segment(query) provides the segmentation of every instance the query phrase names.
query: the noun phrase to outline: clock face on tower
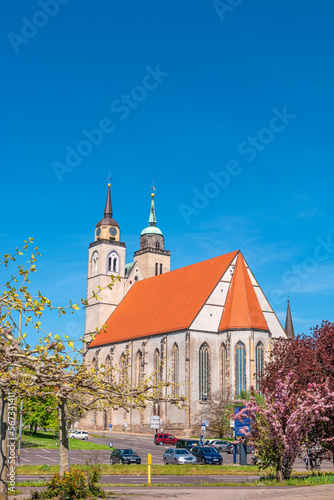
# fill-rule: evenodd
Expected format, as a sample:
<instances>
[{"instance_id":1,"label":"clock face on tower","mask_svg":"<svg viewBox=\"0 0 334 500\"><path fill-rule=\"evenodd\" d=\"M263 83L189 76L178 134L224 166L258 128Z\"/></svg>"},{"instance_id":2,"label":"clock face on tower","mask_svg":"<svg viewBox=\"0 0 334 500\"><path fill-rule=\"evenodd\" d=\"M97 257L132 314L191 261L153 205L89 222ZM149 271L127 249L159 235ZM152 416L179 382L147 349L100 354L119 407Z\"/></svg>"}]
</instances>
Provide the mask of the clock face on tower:
<instances>
[{"instance_id":1,"label":"clock face on tower","mask_svg":"<svg viewBox=\"0 0 334 500\"><path fill-rule=\"evenodd\" d=\"M99 237L101 233L101 228L100 227L96 229L96 236Z\"/></svg>"},{"instance_id":2,"label":"clock face on tower","mask_svg":"<svg viewBox=\"0 0 334 500\"><path fill-rule=\"evenodd\" d=\"M114 227L110 227L109 232L111 236L115 236L117 233L117 229Z\"/></svg>"}]
</instances>

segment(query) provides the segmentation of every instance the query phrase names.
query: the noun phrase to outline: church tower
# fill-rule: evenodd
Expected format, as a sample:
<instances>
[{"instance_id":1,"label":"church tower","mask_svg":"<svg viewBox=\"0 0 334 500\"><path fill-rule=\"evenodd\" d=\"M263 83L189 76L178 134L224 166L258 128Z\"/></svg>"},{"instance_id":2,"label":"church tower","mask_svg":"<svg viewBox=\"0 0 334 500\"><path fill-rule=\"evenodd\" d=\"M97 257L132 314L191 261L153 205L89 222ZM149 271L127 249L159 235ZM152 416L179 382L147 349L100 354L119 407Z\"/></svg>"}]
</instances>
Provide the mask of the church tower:
<instances>
[{"instance_id":1,"label":"church tower","mask_svg":"<svg viewBox=\"0 0 334 500\"><path fill-rule=\"evenodd\" d=\"M88 276L87 285L87 299L91 299L86 307L85 336L86 341L90 339L90 333L96 333L96 329L100 329L117 306L122 299L124 294L126 244L120 241L120 229L119 225L113 218L110 188L110 182L108 186L107 198L104 213L104 218L98 222L96 226L94 242L89 245ZM111 289L106 288L112 281L112 277L116 277L119 276L120 280L115 281ZM96 293L100 300L91 297Z\"/></svg>"},{"instance_id":2,"label":"church tower","mask_svg":"<svg viewBox=\"0 0 334 500\"><path fill-rule=\"evenodd\" d=\"M140 240L140 249L134 253L134 260L137 261L141 268L144 278L148 278L157 275L165 273L170 271L170 251L164 250L164 237L162 232L157 226L155 211L154 198L155 196L153 192L151 195L151 206L149 220L149 226L144 229L141 233Z\"/></svg>"}]
</instances>

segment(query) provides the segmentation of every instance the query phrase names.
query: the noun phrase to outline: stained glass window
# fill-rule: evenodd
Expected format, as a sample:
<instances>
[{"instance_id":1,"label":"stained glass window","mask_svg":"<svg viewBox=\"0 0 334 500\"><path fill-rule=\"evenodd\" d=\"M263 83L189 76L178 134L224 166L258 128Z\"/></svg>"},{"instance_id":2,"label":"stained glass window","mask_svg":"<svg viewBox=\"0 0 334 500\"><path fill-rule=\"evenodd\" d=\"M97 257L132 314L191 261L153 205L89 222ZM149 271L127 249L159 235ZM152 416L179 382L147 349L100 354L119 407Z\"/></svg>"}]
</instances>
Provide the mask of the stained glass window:
<instances>
[{"instance_id":1,"label":"stained glass window","mask_svg":"<svg viewBox=\"0 0 334 500\"><path fill-rule=\"evenodd\" d=\"M226 389L226 359L227 355L226 351L226 347L223 343L221 351L222 370L222 397L224 397Z\"/></svg>"},{"instance_id":2,"label":"stained glass window","mask_svg":"<svg viewBox=\"0 0 334 500\"><path fill-rule=\"evenodd\" d=\"M172 392L174 396L177 396L179 391L178 387L179 381L179 349L177 344L176 343L173 345L172 356L172 379L173 385Z\"/></svg>"},{"instance_id":3,"label":"stained glass window","mask_svg":"<svg viewBox=\"0 0 334 500\"><path fill-rule=\"evenodd\" d=\"M259 390L259 387L260 377L263 370L264 350L264 348L262 342L258 342L256 346L255 358L256 362L256 389Z\"/></svg>"},{"instance_id":4,"label":"stained glass window","mask_svg":"<svg viewBox=\"0 0 334 500\"><path fill-rule=\"evenodd\" d=\"M209 349L207 344L202 344L199 351L199 399L202 400L209 397L209 382L210 370L209 361L210 363L209 354Z\"/></svg>"},{"instance_id":5,"label":"stained glass window","mask_svg":"<svg viewBox=\"0 0 334 500\"><path fill-rule=\"evenodd\" d=\"M236 347L236 395L238 396L241 391L246 391L246 352L244 344L239 340Z\"/></svg>"}]
</instances>

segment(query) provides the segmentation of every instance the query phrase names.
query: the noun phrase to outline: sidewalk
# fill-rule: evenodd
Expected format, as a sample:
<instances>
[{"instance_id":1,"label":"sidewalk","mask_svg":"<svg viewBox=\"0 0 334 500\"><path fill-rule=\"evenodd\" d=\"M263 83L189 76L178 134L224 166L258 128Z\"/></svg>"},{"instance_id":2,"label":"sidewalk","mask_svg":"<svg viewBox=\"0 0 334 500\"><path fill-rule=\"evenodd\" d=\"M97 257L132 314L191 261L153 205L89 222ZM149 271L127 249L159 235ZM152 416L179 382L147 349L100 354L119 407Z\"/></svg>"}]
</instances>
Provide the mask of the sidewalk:
<instances>
[{"instance_id":1,"label":"sidewalk","mask_svg":"<svg viewBox=\"0 0 334 500\"><path fill-rule=\"evenodd\" d=\"M229 487L193 488L152 488L148 489L126 488L109 488L114 494L113 499L116 500L124 499L124 495L128 494L131 495L131 500L148 499L159 499L166 500L170 499L185 500L203 500L203 498L210 498L210 500L259 500L263 499L268 500L273 500L277 499L284 500L296 500L300 499L307 500L334 500L334 485L322 485L313 487L291 487L273 488L266 487L262 488L240 487L227 488ZM117 496L118 492L122 496Z\"/></svg>"},{"instance_id":2,"label":"sidewalk","mask_svg":"<svg viewBox=\"0 0 334 500\"><path fill-rule=\"evenodd\" d=\"M184 500L203 500L203 498L210 498L210 500L251 500L330 500L334 500L334 485L320 485L322 486L302 487L283 487L279 488L271 487L256 488L248 487L211 487L177 488L173 487L159 488L152 487L148 488L126 488L108 487L104 488L107 494L112 494L112 500L135 500L156 499L167 500L171 499ZM40 488L26 487L19 487L18 489L23 493L14 495L16 500L23 500L29 498L31 492Z\"/></svg>"}]
</instances>

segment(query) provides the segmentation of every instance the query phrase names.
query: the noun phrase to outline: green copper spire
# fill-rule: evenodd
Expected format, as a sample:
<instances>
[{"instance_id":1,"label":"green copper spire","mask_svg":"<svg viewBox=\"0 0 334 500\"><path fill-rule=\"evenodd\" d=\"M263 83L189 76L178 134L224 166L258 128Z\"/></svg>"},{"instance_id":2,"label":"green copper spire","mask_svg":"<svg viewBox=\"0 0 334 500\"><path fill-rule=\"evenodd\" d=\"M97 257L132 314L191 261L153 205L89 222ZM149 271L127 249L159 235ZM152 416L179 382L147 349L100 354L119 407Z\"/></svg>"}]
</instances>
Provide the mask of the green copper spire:
<instances>
[{"instance_id":1,"label":"green copper spire","mask_svg":"<svg viewBox=\"0 0 334 500\"><path fill-rule=\"evenodd\" d=\"M152 199L151 203L151 207L149 219L149 226L153 226L156 227L156 218L155 214L154 197L154 193L151 194Z\"/></svg>"},{"instance_id":2,"label":"green copper spire","mask_svg":"<svg viewBox=\"0 0 334 500\"><path fill-rule=\"evenodd\" d=\"M156 225L155 205L154 204L154 193L152 193L151 196L152 197L150 213L149 220L149 227L145 228L141 233L141 235L148 234L158 234L162 236L162 232L161 231Z\"/></svg>"}]
</instances>

